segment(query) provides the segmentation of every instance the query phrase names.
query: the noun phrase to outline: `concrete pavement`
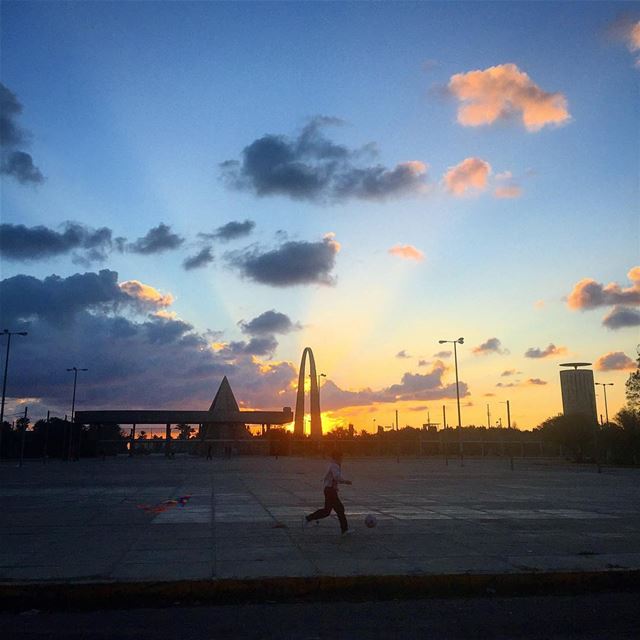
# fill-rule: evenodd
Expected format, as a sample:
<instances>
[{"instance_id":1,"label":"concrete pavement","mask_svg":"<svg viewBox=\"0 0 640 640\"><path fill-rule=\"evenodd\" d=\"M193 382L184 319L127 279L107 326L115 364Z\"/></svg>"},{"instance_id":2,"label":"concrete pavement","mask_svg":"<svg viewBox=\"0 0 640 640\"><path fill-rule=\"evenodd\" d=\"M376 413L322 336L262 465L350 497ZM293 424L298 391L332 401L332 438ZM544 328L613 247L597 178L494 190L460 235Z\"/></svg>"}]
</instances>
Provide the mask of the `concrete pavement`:
<instances>
[{"instance_id":1,"label":"concrete pavement","mask_svg":"<svg viewBox=\"0 0 640 640\"><path fill-rule=\"evenodd\" d=\"M355 484L340 489L354 535L343 540L334 516L302 530L300 517L321 505L324 459L248 457L208 461L197 458L119 458L104 461L85 460L75 463L29 461L20 469L5 461L0 467L0 508L3 522L0 534L0 581L4 586L58 582L67 584L245 580L249 579L358 577L365 576L520 575L536 573L617 572L640 570L640 470L606 468L599 475L594 468L539 460L517 460L513 472L507 459L466 459L464 468L452 459L446 467L442 459L345 459L344 472ZM379 526L368 530L362 521L369 512L377 517ZM169 500L190 496L185 504L165 504Z\"/></svg>"}]
</instances>

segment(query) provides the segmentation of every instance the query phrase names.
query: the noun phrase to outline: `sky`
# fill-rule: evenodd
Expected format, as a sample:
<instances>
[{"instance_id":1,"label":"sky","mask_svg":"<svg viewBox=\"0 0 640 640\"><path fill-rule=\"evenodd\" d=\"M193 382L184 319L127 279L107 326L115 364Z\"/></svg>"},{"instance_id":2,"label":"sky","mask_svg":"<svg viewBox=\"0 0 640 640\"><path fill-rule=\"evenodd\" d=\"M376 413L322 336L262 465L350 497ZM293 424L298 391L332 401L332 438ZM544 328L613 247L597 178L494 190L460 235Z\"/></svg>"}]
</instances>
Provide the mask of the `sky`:
<instances>
[{"instance_id":1,"label":"sky","mask_svg":"<svg viewBox=\"0 0 640 640\"><path fill-rule=\"evenodd\" d=\"M12 338L6 415L28 408L33 417L71 413L72 366L90 369L79 376L76 409L137 408L207 408L225 374L242 408L274 409L293 405L302 349L312 347L320 378L324 430L351 423L359 430L391 425L398 410L400 426L433 423L455 425L455 369L449 340L465 338L457 349L463 424L505 423L508 399L513 423L528 430L562 411L558 364L573 361L593 362L596 381L606 382L610 418L624 405L624 383L634 366L640 335L639 149L640 3L405 3L5 2L1 4L2 177L0 244L2 327L30 333ZM597 388L598 413L605 414L601 387Z\"/></svg>"}]
</instances>

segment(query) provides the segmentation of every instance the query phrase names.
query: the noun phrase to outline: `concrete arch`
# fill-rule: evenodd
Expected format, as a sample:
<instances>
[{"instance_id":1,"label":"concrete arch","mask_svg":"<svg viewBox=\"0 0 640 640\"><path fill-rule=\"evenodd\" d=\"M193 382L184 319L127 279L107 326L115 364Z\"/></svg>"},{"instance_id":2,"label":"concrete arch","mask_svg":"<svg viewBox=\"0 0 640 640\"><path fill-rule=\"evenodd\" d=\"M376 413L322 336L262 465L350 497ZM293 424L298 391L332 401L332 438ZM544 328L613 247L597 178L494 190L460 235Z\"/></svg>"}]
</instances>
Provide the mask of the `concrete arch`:
<instances>
[{"instance_id":1,"label":"concrete arch","mask_svg":"<svg viewBox=\"0 0 640 640\"><path fill-rule=\"evenodd\" d=\"M299 437L304 437L304 395L306 371L306 360L308 355L310 364L310 375L311 379L310 392L311 438L320 438L322 434L318 381L314 356L310 347L306 347L303 352L300 366L296 400L296 406L294 424L294 436Z\"/></svg>"}]
</instances>

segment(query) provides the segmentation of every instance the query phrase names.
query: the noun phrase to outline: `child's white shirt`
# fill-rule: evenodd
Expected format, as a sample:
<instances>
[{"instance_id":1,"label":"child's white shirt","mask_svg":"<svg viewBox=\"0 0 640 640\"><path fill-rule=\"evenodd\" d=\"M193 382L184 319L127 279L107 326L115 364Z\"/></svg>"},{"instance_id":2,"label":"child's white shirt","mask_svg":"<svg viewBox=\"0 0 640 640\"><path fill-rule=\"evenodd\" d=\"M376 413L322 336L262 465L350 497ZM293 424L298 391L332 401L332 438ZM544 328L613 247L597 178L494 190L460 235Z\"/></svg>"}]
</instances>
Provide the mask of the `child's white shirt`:
<instances>
[{"instance_id":1,"label":"child's white shirt","mask_svg":"<svg viewBox=\"0 0 640 640\"><path fill-rule=\"evenodd\" d=\"M337 485L344 482L341 472L341 467L335 462L331 462L324 478L324 488L333 488L337 490Z\"/></svg>"}]
</instances>

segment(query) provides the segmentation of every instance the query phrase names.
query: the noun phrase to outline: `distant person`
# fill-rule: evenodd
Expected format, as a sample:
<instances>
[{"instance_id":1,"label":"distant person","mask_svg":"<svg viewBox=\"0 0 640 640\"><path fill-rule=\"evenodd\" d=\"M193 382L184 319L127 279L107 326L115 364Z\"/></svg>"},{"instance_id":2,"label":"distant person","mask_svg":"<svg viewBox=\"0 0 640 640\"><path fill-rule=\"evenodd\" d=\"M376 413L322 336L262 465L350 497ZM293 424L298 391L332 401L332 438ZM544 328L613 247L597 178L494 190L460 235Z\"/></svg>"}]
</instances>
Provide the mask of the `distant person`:
<instances>
[{"instance_id":1,"label":"distant person","mask_svg":"<svg viewBox=\"0 0 640 640\"><path fill-rule=\"evenodd\" d=\"M353 481L343 478L341 469L342 457L342 453L335 450L330 454L331 460L329 466L324 478L324 493L325 507L303 517L303 528L307 527L309 522L322 519L330 515L331 511L335 511L339 519L342 535L347 535L351 533L349 529L345 513L344 507L338 496L338 484L342 484L351 485Z\"/></svg>"}]
</instances>

